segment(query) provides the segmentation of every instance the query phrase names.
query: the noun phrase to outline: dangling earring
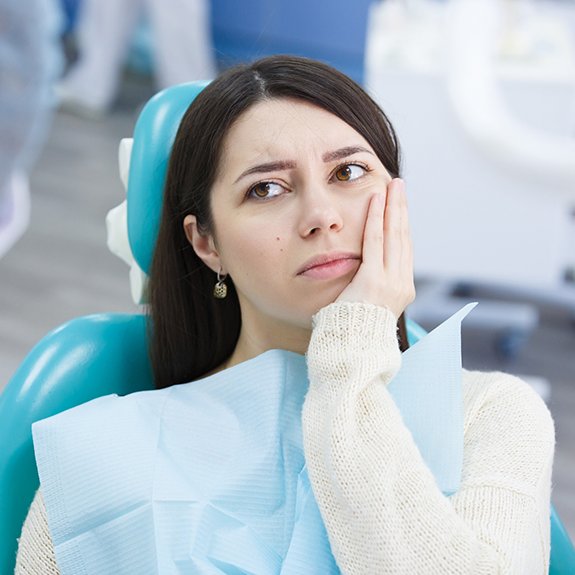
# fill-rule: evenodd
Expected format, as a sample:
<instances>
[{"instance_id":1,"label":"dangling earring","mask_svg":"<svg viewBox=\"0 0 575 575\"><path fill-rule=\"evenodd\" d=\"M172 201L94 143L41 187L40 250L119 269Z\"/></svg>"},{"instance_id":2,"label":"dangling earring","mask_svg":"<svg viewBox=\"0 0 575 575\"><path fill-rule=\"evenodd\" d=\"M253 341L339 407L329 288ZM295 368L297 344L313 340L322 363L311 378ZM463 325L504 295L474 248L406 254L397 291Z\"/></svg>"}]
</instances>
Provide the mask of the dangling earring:
<instances>
[{"instance_id":1,"label":"dangling earring","mask_svg":"<svg viewBox=\"0 0 575 575\"><path fill-rule=\"evenodd\" d=\"M227 287L224 282L227 276L225 273L223 279L221 276L221 266L217 273L217 282L214 288L214 297L220 299L224 299L227 295Z\"/></svg>"}]
</instances>

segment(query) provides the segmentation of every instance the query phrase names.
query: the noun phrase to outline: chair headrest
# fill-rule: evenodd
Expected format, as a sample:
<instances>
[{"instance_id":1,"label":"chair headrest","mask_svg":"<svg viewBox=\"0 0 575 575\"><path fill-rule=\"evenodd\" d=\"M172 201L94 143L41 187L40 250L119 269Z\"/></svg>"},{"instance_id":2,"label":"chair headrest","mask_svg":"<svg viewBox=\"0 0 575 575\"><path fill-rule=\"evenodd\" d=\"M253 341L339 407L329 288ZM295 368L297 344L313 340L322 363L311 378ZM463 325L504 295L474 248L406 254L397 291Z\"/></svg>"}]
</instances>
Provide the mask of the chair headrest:
<instances>
[{"instance_id":1,"label":"chair headrest","mask_svg":"<svg viewBox=\"0 0 575 575\"><path fill-rule=\"evenodd\" d=\"M182 84L168 88L160 92L150 99L141 112L134 131L134 140L130 163L127 196L127 219L129 243L135 259L141 269L148 274L159 227L166 174L169 158L178 128L185 112L194 99L209 81Z\"/></svg>"}]
</instances>

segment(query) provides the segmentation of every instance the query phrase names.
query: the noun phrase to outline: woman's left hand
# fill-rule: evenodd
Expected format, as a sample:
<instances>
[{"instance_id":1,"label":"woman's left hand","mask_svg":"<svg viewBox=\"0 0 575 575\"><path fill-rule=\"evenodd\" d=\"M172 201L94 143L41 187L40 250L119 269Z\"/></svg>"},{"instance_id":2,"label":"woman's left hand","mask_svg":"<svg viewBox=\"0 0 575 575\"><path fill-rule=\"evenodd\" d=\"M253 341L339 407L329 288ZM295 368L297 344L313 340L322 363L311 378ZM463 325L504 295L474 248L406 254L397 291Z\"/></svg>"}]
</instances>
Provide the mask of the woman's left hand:
<instances>
[{"instance_id":1,"label":"woman's left hand","mask_svg":"<svg viewBox=\"0 0 575 575\"><path fill-rule=\"evenodd\" d=\"M413 248L410 235L405 185L402 179L396 178L387 185L387 194L375 194L371 199L364 231L361 265L350 283L335 301L362 302L388 307L398 318L415 297L415 291L413 275Z\"/></svg>"}]
</instances>

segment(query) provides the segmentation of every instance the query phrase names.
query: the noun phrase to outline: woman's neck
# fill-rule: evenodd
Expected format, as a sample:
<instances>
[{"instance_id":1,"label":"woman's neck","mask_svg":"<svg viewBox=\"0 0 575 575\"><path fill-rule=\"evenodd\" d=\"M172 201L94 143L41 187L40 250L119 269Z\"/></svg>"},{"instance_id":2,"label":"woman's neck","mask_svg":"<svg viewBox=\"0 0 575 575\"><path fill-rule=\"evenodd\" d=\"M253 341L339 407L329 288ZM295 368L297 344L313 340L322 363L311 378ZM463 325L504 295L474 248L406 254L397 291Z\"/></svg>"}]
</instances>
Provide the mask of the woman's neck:
<instances>
[{"instance_id":1,"label":"woman's neck","mask_svg":"<svg viewBox=\"0 0 575 575\"><path fill-rule=\"evenodd\" d=\"M267 351L274 349L282 349L303 355L306 353L309 342L311 331L307 330L307 337L303 338L281 338L281 341L273 337L262 341L258 338L243 332L243 329L233 353L225 363L225 368L233 366L253 358Z\"/></svg>"},{"instance_id":2,"label":"woman's neck","mask_svg":"<svg viewBox=\"0 0 575 575\"><path fill-rule=\"evenodd\" d=\"M311 335L311 328L303 327L265 316L251 310L242 309L242 325L237 344L232 354L224 363L218 371L238 364L256 357L265 352L274 349L282 349L303 355L306 353Z\"/></svg>"}]
</instances>

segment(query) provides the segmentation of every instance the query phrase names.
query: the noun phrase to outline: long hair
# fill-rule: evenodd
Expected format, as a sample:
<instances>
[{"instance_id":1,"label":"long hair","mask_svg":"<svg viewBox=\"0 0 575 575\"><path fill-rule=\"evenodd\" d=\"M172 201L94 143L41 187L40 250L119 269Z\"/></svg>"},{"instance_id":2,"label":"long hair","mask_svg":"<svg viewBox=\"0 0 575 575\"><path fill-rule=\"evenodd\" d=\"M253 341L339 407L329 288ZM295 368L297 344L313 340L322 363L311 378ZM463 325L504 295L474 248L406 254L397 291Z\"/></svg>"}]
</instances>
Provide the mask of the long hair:
<instances>
[{"instance_id":1,"label":"long hair","mask_svg":"<svg viewBox=\"0 0 575 575\"><path fill-rule=\"evenodd\" d=\"M380 107L354 82L345 75L325 64L308 59L286 56L272 56L248 65L240 65L226 71L205 88L194 100L183 117L171 153L166 180L161 221L150 272L149 297L149 354L157 388L191 381L213 370L231 355L237 343L241 326L240 304L232 280L227 278L228 294L225 299L217 299L212 295L217 276L199 259L186 237L182 220L189 214L196 215L199 232L206 236L213 233L214 225L210 208L210 193L219 171L223 140L230 128L245 111L263 100L289 98L304 101L324 109L343 120L365 138L392 177L398 177L400 170L399 146L392 126ZM402 351L408 347L404 317L399 320L399 340Z\"/></svg>"}]
</instances>

